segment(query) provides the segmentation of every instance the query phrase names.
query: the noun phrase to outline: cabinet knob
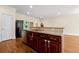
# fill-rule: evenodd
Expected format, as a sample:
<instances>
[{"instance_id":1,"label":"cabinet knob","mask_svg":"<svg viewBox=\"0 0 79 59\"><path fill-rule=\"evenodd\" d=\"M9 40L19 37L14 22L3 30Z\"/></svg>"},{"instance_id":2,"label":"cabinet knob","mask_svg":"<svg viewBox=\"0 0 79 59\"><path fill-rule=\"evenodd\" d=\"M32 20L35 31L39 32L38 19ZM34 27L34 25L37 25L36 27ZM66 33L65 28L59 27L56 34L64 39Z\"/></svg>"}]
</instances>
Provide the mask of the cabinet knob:
<instances>
[{"instance_id":1,"label":"cabinet knob","mask_svg":"<svg viewBox=\"0 0 79 59\"><path fill-rule=\"evenodd\" d=\"M30 40L33 40L33 34L32 32Z\"/></svg>"},{"instance_id":2,"label":"cabinet knob","mask_svg":"<svg viewBox=\"0 0 79 59\"><path fill-rule=\"evenodd\" d=\"M47 40L44 41L47 42Z\"/></svg>"},{"instance_id":3,"label":"cabinet knob","mask_svg":"<svg viewBox=\"0 0 79 59\"><path fill-rule=\"evenodd\" d=\"M48 47L50 47L50 41L48 39Z\"/></svg>"},{"instance_id":4,"label":"cabinet knob","mask_svg":"<svg viewBox=\"0 0 79 59\"><path fill-rule=\"evenodd\" d=\"M50 43L49 39L48 42L49 43Z\"/></svg>"},{"instance_id":5,"label":"cabinet knob","mask_svg":"<svg viewBox=\"0 0 79 59\"><path fill-rule=\"evenodd\" d=\"M45 41L45 46L47 46L47 40L43 40Z\"/></svg>"}]
</instances>

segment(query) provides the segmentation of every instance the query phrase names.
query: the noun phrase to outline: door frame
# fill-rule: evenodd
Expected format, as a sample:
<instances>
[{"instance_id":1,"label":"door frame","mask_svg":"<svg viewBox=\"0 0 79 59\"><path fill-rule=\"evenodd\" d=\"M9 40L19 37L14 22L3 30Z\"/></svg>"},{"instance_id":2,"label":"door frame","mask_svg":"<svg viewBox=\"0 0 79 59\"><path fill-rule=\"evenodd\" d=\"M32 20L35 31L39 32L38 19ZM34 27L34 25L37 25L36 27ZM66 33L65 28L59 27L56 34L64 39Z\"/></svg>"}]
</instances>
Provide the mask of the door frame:
<instances>
[{"instance_id":1,"label":"door frame","mask_svg":"<svg viewBox=\"0 0 79 59\"><path fill-rule=\"evenodd\" d=\"M16 20L15 23L15 37L16 35L16 31L17 25L17 21L20 22L24 23L23 22L23 20ZM23 24L22 26L22 31L23 29ZM17 37L16 36L16 38L17 38Z\"/></svg>"}]
</instances>

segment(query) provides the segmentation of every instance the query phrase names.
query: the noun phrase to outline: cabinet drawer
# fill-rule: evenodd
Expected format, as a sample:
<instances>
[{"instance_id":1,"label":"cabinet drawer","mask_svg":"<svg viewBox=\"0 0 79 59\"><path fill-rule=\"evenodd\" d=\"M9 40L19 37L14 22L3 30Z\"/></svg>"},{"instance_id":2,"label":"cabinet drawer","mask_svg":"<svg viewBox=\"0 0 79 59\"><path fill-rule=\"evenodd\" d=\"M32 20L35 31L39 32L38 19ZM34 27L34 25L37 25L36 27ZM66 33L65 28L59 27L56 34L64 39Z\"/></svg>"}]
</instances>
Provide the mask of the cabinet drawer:
<instances>
[{"instance_id":1,"label":"cabinet drawer","mask_svg":"<svg viewBox=\"0 0 79 59\"><path fill-rule=\"evenodd\" d=\"M49 38L49 35L47 34L42 33L38 33L38 37L45 39Z\"/></svg>"},{"instance_id":2,"label":"cabinet drawer","mask_svg":"<svg viewBox=\"0 0 79 59\"><path fill-rule=\"evenodd\" d=\"M52 35L48 38L51 40L58 41L56 42L61 42L61 36L56 36Z\"/></svg>"}]
</instances>

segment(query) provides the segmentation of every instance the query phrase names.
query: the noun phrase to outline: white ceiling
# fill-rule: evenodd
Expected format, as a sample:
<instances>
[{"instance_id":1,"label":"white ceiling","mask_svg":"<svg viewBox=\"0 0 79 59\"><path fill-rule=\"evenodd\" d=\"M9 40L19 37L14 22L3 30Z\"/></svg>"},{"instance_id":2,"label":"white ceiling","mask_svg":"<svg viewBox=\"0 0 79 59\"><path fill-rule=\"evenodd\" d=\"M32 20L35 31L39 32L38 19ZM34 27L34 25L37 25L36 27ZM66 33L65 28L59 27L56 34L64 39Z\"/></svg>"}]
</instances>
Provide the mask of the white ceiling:
<instances>
[{"instance_id":1,"label":"white ceiling","mask_svg":"<svg viewBox=\"0 0 79 59\"><path fill-rule=\"evenodd\" d=\"M27 12L30 16L39 17L47 17L51 16L64 15L75 14L79 14L79 6L75 5L33 5L32 4L33 8L30 8L29 5L10 5L8 6L16 8L16 11L20 13L28 15L27 14Z\"/></svg>"}]
</instances>

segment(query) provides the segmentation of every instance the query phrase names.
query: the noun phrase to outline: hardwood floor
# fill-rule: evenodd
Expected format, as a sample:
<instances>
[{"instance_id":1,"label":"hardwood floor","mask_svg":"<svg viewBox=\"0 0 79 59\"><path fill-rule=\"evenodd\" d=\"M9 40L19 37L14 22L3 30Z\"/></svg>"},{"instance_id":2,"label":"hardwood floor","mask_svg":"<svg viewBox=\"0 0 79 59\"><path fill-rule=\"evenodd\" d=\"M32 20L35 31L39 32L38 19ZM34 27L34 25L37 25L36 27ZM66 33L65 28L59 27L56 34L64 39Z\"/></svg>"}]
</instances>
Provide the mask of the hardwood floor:
<instances>
[{"instance_id":1,"label":"hardwood floor","mask_svg":"<svg viewBox=\"0 0 79 59\"><path fill-rule=\"evenodd\" d=\"M6 41L0 42L0 53L36 53L36 51L34 51L34 50L23 43L22 38L18 38L16 39L11 39ZM77 36L65 35L64 38L64 53L72 53L70 52L75 53L79 53L79 36Z\"/></svg>"},{"instance_id":2,"label":"hardwood floor","mask_svg":"<svg viewBox=\"0 0 79 59\"><path fill-rule=\"evenodd\" d=\"M18 38L16 39L11 39L6 41L0 42L0 53L36 53L36 51L34 51L34 50L23 43L22 38Z\"/></svg>"},{"instance_id":3,"label":"hardwood floor","mask_svg":"<svg viewBox=\"0 0 79 59\"><path fill-rule=\"evenodd\" d=\"M64 35L64 52L67 53L79 53L79 36L71 35Z\"/></svg>"}]
</instances>

